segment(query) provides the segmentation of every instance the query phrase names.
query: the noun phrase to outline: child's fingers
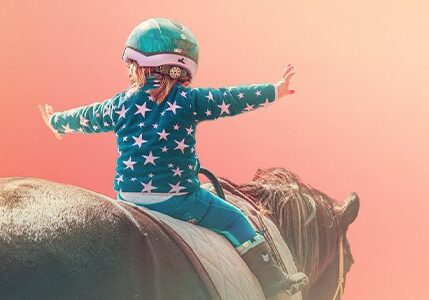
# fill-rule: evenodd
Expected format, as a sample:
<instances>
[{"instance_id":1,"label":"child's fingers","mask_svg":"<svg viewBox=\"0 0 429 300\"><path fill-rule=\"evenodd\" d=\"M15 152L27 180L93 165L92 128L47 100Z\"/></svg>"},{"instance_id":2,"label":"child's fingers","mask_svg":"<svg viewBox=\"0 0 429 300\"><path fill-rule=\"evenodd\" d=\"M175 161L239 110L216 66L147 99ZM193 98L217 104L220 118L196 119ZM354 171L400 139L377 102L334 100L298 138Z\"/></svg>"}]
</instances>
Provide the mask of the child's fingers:
<instances>
[{"instance_id":1,"label":"child's fingers","mask_svg":"<svg viewBox=\"0 0 429 300\"><path fill-rule=\"evenodd\" d=\"M47 112L46 112L45 108L40 105L39 106L39 110L41 111L42 117L45 121L48 116Z\"/></svg>"},{"instance_id":2,"label":"child's fingers","mask_svg":"<svg viewBox=\"0 0 429 300\"><path fill-rule=\"evenodd\" d=\"M289 81L291 77L296 73L294 72L290 73L284 78L285 81Z\"/></svg>"},{"instance_id":3,"label":"child's fingers","mask_svg":"<svg viewBox=\"0 0 429 300\"><path fill-rule=\"evenodd\" d=\"M43 106L39 104L38 107L42 114L46 113L45 112L45 110Z\"/></svg>"},{"instance_id":4,"label":"child's fingers","mask_svg":"<svg viewBox=\"0 0 429 300\"><path fill-rule=\"evenodd\" d=\"M294 67L293 65L289 64L288 65L285 69L282 77L283 78L285 78Z\"/></svg>"},{"instance_id":5,"label":"child's fingers","mask_svg":"<svg viewBox=\"0 0 429 300\"><path fill-rule=\"evenodd\" d=\"M52 106L49 105L47 104L46 103L45 108L48 113L52 113L53 111L53 110Z\"/></svg>"}]
</instances>

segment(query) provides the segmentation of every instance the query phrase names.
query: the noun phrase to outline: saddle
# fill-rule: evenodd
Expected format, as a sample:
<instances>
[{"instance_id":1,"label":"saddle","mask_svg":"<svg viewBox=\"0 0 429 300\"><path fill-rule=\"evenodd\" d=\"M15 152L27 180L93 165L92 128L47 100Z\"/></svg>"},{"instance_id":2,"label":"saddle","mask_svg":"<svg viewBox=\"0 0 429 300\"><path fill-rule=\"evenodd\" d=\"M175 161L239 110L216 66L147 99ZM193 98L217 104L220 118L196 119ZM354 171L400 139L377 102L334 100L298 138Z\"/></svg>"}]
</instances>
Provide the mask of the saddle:
<instances>
[{"instance_id":1,"label":"saddle","mask_svg":"<svg viewBox=\"0 0 429 300\"><path fill-rule=\"evenodd\" d=\"M215 289L217 296L213 299L232 299L261 300L265 299L262 289L257 279L250 271L247 266L227 239L221 235L207 228L173 218L167 215L127 202L120 202L125 206L130 206L151 217L170 233L171 237L176 243L191 260L199 264L199 269L205 270L202 278L206 285ZM241 193L235 184L224 178L217 178L205 168L201 173L208 177L211 182L202 184L203 188L215 193L225 200L239 208L252 222L255 229L262 232L271 246L273 255L288 273L293 273L297 272L292 255L274 223L261 212L256 200ZM287 298L293 300L302 300L301 292Z\"/></svg>"}]
</instances>

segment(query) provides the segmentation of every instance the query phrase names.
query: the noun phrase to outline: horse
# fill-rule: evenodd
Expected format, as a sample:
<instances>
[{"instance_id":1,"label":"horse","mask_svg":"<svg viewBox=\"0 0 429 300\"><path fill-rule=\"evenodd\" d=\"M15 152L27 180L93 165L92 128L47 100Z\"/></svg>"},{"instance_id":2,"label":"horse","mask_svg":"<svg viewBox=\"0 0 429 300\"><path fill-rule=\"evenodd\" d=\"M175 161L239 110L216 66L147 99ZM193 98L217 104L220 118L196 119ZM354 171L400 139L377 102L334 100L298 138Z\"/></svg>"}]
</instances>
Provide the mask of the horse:
<instances>
[{"instance_id":1,"label":"horse","mask_svg":"<svg viewBox=\"0 0 429 300\"><path fill-rule=\"evenodd\" d=\"M346 275L350 270L354 260L346 234L349 226L356 218L358 214L360 203L357 193L353 192L342 202L338 202L324 193L308 184L303 183L299 176L294 173L283 168L258 169L251 182L235 186L245 196L251 197L253 201L262 206L271 216L271 220L275 223L291 252L298 270L307 274L309 278L309 285L302 293L303 300L339 300L345 288L346 280Z\"/></svg>"},{"instance_id":2,"label":"horse","mask_svg":"<svg viewBox=\"0 0 429 300\"><path fill-rule=\"evenodd\" d=\"M0 295L5 299L221 299L201 265L193 259L191 251L157 220L143 210L133 210L108 197L82 188L31 177L0 178ZM303 291L303 299L339 299L345 286L345 275L350 269L353 259L346 236L347 229L357 216L360 201L354 192L344 203L338 203L321 192L301 182L297 176L283 168L272 168L265 170L259 169L251 182L240 185L228 184L234 186L236 192L253 199L259 205L268 211L290 249L299 270L309 275L310 283L307 289ZM344 263L340 258L344 256Z\"/></svg>"}]
</instances>

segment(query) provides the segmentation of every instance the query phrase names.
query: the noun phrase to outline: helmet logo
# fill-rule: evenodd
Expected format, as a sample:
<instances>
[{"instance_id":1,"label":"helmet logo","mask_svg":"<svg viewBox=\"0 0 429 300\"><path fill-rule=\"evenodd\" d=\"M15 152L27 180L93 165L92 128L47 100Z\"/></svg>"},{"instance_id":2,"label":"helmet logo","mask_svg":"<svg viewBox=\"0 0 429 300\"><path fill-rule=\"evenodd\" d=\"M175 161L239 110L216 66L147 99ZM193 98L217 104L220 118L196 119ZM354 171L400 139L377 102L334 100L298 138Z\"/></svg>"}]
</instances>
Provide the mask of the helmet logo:
<instances>
[{"instance_id":1,"label":"helmet logo","mask_svg":"<svg viewBox=\"0 0 429 300\"><path fill-rule=\"evenodd\" d=\"M175 66L171 68L169 72L169 75L172 79L176 79L180 77L181 75L181 69L179 67Z\"/></svg>"},{"instance_id":2,"label":"helmet logo","mask_svg":"<svg viewBox=\"0 0 429 300\"><path fill-rule=\"evenodd\" d=\"M183 63L181 64L185 64L184 58L180 58L179 60L178 58L178 62Z\"/></svg>"}]
</instances>

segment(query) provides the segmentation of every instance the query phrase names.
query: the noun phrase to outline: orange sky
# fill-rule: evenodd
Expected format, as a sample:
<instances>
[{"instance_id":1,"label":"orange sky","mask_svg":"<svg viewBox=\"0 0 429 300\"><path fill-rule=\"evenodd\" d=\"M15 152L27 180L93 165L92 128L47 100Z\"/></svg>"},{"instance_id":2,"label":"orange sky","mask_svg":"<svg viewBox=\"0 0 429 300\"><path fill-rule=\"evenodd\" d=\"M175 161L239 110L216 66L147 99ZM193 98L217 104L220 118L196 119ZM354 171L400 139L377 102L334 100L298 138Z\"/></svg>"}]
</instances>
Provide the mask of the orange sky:
<instances>
[{"instance_id":1,"label":"orange sky","mask_svg":"<svg viewBox=\"0 0 429 300\"><path fill-rule=\"evenodd\" d=\"M201 123L197 131L197 152L202 165L219 175L240 183L250 180L258 167L284 167L295 172L307 183L342 201L353 190L361 196L361 212L348 234L356 262L349 274L344 299L429 299L429 293L423 288L427 281L429 243L426 190L429 174L429 117L429 89L426 81L429 77L429 3L425 1L339 1L283 1L165 1L24 1L3 0L0 12L0 88L1 94L0 127L3 133L0 150L0 176L32 176L80 186L113 196L112 185L116 153L113 134L71 135L58 142L44 125L37 108L38 103L48 103L60 110L107 99L127 87L127 72L121 58L123 44L131 29L142 20L151 17L173 18L189 27L195 34L200 44L200 63L194 86L220 86L277 81L288 63L295 64L296 72L291 84L296 94L279 100L271 106L248 114Z\"/></svg>"}]
</instances>

